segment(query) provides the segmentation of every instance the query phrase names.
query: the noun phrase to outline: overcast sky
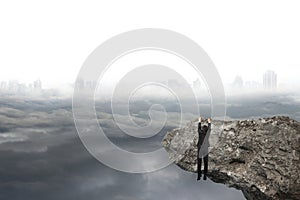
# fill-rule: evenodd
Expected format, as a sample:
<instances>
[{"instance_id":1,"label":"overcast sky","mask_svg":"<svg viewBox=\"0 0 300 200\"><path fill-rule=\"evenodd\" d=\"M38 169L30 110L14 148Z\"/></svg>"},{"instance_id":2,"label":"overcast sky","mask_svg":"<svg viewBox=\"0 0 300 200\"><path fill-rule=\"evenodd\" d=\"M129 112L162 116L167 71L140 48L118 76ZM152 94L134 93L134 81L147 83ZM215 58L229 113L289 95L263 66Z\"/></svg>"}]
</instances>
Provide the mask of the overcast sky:
<instances>
[{"instance_id":1,"label":"overcast sky","mask_svg":"<svg viewBox=\"0 0 300 200\"><path fill-rule=\"evenodd\" d=\"M87 57L98 45L117 34L139 28L160 28L172 30L183 34L195 41L208 53L218 69L224 83L231 83L236 75L242 76L244 80L262 81L262 75L266 69L271 69L278 73L278 82L292 85L295 84L300 85L298 75L300 63L299 57L300 47L300 22L299 1L239 1L178 1L170 0L160 1L156 0L148 1L133 0L127 1L50 1L46 2L36 1L0 1L0 22L1 26L0 39L0 65L1 69L0 80L7 80L14 79L26 82L40 78L45 87L51 87L61 83L73 82L82 64Z\"/></svg>"}]
</instances>

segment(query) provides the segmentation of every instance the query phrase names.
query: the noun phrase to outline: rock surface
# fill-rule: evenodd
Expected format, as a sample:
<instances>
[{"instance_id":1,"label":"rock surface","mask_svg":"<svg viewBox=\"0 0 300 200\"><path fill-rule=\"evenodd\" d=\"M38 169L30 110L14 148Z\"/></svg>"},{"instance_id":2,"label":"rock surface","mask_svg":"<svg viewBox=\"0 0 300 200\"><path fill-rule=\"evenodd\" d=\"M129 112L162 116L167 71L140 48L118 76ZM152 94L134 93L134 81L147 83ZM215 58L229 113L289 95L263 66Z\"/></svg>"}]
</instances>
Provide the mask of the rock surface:
<instances>
[{"instance_id":1,"label":"rock surface","mask_svg":"<svg viewBox=\"0 0 300 200\"><path fill-rule=\"evenodd\" d=\"M211 147L209 155L209 163L208 176L212 181L236 188L242 191L246 199L250 200L285 199L300 199L300 127L300 123L287 117L279 116L270 118L262 118L255 120L224 121L213 121L210 141ZM197 128L197 120L187 123L187 126L167 133L163 139L162 144L169 154L170 157L178 166L187 171L196 172L197 166L197 149L196 144L198 139Z\"/></svg>"}]
</instances>

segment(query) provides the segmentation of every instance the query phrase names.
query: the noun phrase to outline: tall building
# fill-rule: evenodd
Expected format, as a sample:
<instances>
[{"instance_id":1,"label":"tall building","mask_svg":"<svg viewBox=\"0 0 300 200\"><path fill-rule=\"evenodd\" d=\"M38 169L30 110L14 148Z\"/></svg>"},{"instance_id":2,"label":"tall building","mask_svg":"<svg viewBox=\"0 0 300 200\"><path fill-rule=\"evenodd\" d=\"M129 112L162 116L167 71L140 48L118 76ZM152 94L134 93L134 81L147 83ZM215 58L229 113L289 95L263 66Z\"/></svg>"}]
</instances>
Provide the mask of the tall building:
<instances>
[{"instance_id":1,"label":"tall building","mask_svg":"<svg viewBox=\"0 0 300 200\"><path fill-rule=\"evenodd\" d=\"M10 80L8 84L8 90L12 93L16 93L19 89L19 85L18 81L14 80Z\"/></svg>"},{"instance_id":2,"label":"tall building","mask_svg":"<svg viewBox=\"0 0 300 200\"><path fill-rule=\"evenodd\" d=\"M236 76L233 83L233 86L239 88L243 87L243 80L241 76Z\"/></svg>"},{"instance_id":3,"label":"tall building","mask_svg":"<svg viewBox=\"0 0 300 200\"><path fill-rule=\"evenodd\" d=\"M0 86L1 90L6 90L7 88L7 82L6 81L2 81Z\"/></svg>"},{"instance_id":4,"label":"tall building","mask_svg":"<svg viewBox=\"0 0 300 200\"><path fill-rule=\"evenodd\" d=\"M277 87L277 74L273 71L270 70L266 71L263 75L263 87L266 89L276 89Z\"/></svg>"},{"instance_id":5,"label":"tall building","mask_svg":"<svg viewBox=\"0 0 300 200\"><path fill-rule=\"evenodd\" d=\"M33 87L32 89L31 87L31 91L33 92L33 94L37 95L41 94L42 90L42 83L40 79L38 79L34 81L32 85Z\"/></svg>"},{"instance_id":6,"label":"tall building","mask_svg":"<svg viewBox=\"0 0 300 200\"><path fill-rule=\"evenodd\" d=\"M79 90L84 89L85 85L85 83L83 79L82 78L78 78L75 83L75 89Z\"/></svg>"},{"instance_id":7,"label":"tall building","mask_svg":"<svg viewBox=\"0 0 300 200\"><path fill-rule=\"evenodd\" d=\"M34 81L33 85L34 89L38 89L38 90L42 89L42 83L40 79L39 79L35 81Z\"/></svg>"}]
</instances>

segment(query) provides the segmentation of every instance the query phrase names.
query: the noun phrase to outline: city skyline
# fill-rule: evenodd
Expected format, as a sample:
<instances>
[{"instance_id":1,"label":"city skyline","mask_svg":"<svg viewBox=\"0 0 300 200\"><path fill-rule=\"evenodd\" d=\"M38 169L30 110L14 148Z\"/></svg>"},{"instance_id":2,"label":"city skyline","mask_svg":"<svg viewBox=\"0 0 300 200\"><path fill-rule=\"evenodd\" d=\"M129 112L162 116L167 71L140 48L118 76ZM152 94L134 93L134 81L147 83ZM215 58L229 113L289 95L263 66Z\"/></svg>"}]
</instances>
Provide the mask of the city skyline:
<instances>
[{"instance_id":1,"label":"city skyline","mask_svg":"<svg viewBox=\"0 0 300 200\"><path fill-rule=\"evenodd\" d=\"M244 81L242 77L243 76L237 75L232 83L232 87L237 88L247 87L250 88L262 88L272 90L277 89L278 87L277 77L278 77L276 72L271 70L267 70L262 74L262 78L261 81L256 81L250 80Z\"/></svg>"},{"instance_id":2,"label":"city skyline","mask_svg":"<svg viewBox=\"0 0 300 200\"><path fill-rule=\"evenodd\" d=\"M43 87L44 83L39 79L37 79L28 83L20 82L18 80L0 81L0 92L4 93L15 94L19 93L22 94L30 94L34 92L33 94L43 94L40 92L50 91L49 94L58 93L62 95L65 91L67 96L72 95L74 89L93 89L99 87L98 81L84 80L80 77L78 80L72 83L67 83L61 87L56 87L48 88ZM234 79L230 83L224 84L224 88L227 95L234 94L249 92L254 92L275 91L297 91L297 87L289 88L288 85L281 84L277 82L277 73L271 70L266 70L261 76L261 81L246 80L245 81L241 75L236 75ZM184 82L184 79L178 81L175 77L159 82L159 83L167 86L176 87L183 89L187 87L198 90L207 91L206 85L203 80L198 78L189 82ZM110 93L111 88L106 85L105 92L101 95L106 95ZM97 95L100 95L99 88L96 91Z\"/></svg>"},{"instance_id":3,"label":"city skyline","mask_svg":"<svg viewBox=\"0 0 300 200\"><path fill-rule=\"evenodd\" d=\"M262 78L263 74L267 72L268 71L273 71L281 76L277 77L276 83L277 81L277 86L283 85L300 87L300 79L289 79L288 81L283 79L280 73L279 73L275 70L270 69L266 68L266 70L256 74L256 77L249 78L248 76L242 73L232 73L232 77L229 79L230 78L224 79L224 78L220 72L220 74L222 81L224 85L225 86L233 84L235 78L240 77L242 78L245 85L248 84L253 84L258 83L263 84L263 80ZM21 84L29 85L29 84L33 83L34 80L39 80L43 82L43 86L45 89L58 88L62 86L71 85L69 84L74 84L76 77L74 77L74 80L66 80L64 81L60 80L56 82L52 80L49 80L41 78L43 76L36 76L40 78L33 78L31 79L27 78L26 80L22 79L12 78L7 77L3 78L0 78L0 83L3 82L7 82L16 81ZM189 81L190 84L194 84L192 83L198 79L197 77L196 79L192 80Z\"/></svg>"},{"instance_id":4,"label":"city skyline","mask_svg":"<svg viewBox=\"0 0 300 200\"><path fill-rule=\"evenodd\" d=\"M225 86L241 87L245 86L249 86L259 84L259 86L264 86L264 80L267 73L276 75L276 87L278 86L277 81L277 73L271 70L267 70L262 76L263 77L260 82L258 81L251 80L247 80L245 81L241 75L236 75L233 81L228 84L225 84ZM42 89L42 82L40 78L28 82L20 81L14 79L6 81L0 80L0 89L4 89L12 88L12 85L17 85L20 87L33 88L37 88ZM83 88L92 88L97 85L97 81L83 80L85 79L80 78L76 81L63 83L68 85L72 85L72 87ZM168 79L165 81L160 82L167 85L171 84L174 85L180 85L184 84L188 85L192 87L202 87L206 84L202 84L203 80L202 80L198 78L194 80L189 81L191 82L189 83L180 83L175 79ZM44 89L52 89L56 87L50 88L44 87Z\"/></svg>"}]
</instances>

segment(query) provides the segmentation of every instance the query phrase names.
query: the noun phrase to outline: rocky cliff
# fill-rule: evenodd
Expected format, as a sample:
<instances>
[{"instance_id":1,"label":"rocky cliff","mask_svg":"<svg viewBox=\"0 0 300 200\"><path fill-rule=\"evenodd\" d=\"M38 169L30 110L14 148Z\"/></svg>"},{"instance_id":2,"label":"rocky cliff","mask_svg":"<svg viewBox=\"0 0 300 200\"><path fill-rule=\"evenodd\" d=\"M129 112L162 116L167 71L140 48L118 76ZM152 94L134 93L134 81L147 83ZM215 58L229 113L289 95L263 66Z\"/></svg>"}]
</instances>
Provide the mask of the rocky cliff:
<instances>
[{"instance_id":1,"label":"rocky cliff","mask_svg":"<svg viewBox=\"0 0 300 200\"><path fill-rule=\"evenodd\" d=\"M279 116L269 118L262 118L254 120L224 121L213 121L210 141L211 147L209 155L209 164L208 177L214 182L226 184L227 186L236 188L242 191L246 199L250 200L285 199L300 199L300 123L287 117ZM188 171L196 172L197 165L196 161L197 157L197 149L196 144L198 139L197 128L197 120L187 123L187 126L167 133L163 139L162 144L168 152L171 159L181 168Z\"/></svg>"}]
</instances>

